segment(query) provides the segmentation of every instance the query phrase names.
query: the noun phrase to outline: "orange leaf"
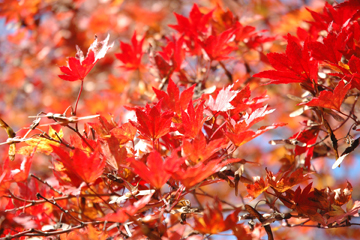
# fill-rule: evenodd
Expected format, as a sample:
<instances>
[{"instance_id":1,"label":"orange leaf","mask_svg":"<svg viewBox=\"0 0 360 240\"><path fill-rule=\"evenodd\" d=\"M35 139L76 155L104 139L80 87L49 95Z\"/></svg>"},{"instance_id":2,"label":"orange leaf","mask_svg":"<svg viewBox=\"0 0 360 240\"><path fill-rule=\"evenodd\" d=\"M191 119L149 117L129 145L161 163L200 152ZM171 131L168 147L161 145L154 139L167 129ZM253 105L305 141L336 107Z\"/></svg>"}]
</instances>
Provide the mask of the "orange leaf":
<instances>
[{"instance_id":1,"label":"orange leaf","mask_svg":"<svg viewBox=\"0 0 360 240\"><path fill-rule=\"evenodd\" d=\"M225 147L227 143L226 139L222 138L220 139L216 139L207 143L207 142L203 133L199 133L195 139L191 142L187 141L184 141L182 147L185 154L192 164L195 164L199 162L202 162L208 159L214 154L224 147Z\"/></svg>"},{"instance_id":2,"label":"orange leaf","mask_svg":"<svg viewBox=\"0 0 360 240\"><path fill-rule=\"evenodd\" d=\"M131 160L131 166L134 170L134 172L140 176L144 180L154 187L159 189L167 182L171 175L172 174L165 171L165 166L167 165L175 168L184 162L184 159L177 157L177 151L174 151L173 156L168 157L164 162L161 156L157 151L152 151L147 158L147 162L146 166L143 162L135 160Z\"/></svg>"},{"instance_id":3,"label":"orange leaf","mask_svg":"<svg viewBox=\"0 0 360 240\"><path fill-rule=\"evenodd\" d=\"M120 145L122 145L128 142L133 140L136 134L137 129L130 123L128 122L119 127L117 127L111 130L111 134L118 139Z\"/></svg>"},{"instance_id":4,"label":"orange leaf","mask_svg":"<svg viewBox=\"0 0 360 240\"><path fill-rule=\"evenodd\" d=\"M351 82L347 83L345 87L345 81L339 81L338 85L337 85L333 91L321 91L319 97L315 97L310 101L306 103L301 103L297 105L306 105L312 107L316 106L319 107L333 109L339 111L343 101L346 95L350 89L352 84L351 83Z\"/></svg>"},{"instance_id":5,"label":"orange leaf","mask_svg":"<svg viewBox=\"0 0 360 240\"><path fill-rule=\"evenodd\" d=\"M300 183L312 179L307 175L311 173L305 173L303 172L303 168L299 168L292 172L290 170L284 173L279 173L274 176L272 172L267 170L267 180L269 184L279 192L284 192L287 190Z\"/></svg>"},{"instance_id":6,"label":"orange leaf","mask_svg":"<svg viewBox=\"0 0 360 240\"><path fill-rule=\"evenodd\" d=\"M205 164L201 162L195 166L193 167L189 167L176 169L168 167L166 169L167 172L171 172L172 176L175 180L179 180L188 189L194 186L213 174L221 169L222 165L217 164L221 161L221 159L217 159L209 162L210 163Z\"/></svg>"},{"instance_id":7,"label":"orange leaf","mask_svg":"<svg viewBox=\"0 0 360 240\"><path fill-rule=\"evenodd\" d=\"M257 177L255 178L254 179L254 183L252 184L245 184L247 189L248 195L245 197L250 197L253 199L257 198L262 192L266 191L269 186L268 182L261 178L262 177Z\"/></svg>"},{"instance_id":8,"label":"orange leaf","mask_svg":"<svg viewBox=\"0 0 360 240\"><path fill-rule=\"evenodd\" d=\"M216 200L213 205L214 206L211 206L207 204L204 210L204 213L202 217L198 217L195 215L194 219L195 223L194 230L196 230L204 234L216 234L230 229L237 223L238 219L238 215L241 210L242 209L237 209L232 213L224 220L222 211L222 207L219 201L220 200Z\"/></svg>"}]
</instances>

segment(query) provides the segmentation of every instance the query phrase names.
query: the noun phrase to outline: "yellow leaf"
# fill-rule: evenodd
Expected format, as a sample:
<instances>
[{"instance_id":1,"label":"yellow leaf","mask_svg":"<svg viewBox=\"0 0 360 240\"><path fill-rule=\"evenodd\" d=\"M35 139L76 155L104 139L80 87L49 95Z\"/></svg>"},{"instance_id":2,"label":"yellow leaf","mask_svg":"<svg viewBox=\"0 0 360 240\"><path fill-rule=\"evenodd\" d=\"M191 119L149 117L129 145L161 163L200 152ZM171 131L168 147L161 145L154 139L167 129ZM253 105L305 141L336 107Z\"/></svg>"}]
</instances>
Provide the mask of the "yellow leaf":
<instances>
[{"instance_id":1,"label":"yellow leaf","mask_svg":"<svg viewBox=\"0 0 360 240\"><path fill-rule=\"evenodd\" d=\"M52 146L58 146L61 144L57 142L43 137L38 136L33 138L32 138L25 142L28 146L21 147L17 152L18 154L25 155L29 155L33 153L34 151L36 152L43 153L47 155L50 155L53 151ZM60 140L59 139L56 135L56 134L61 138L63 137L63 133L62 129L57 133L50 125L48 135L52 138L56 140Z\"/></svg>"}]
</instances>

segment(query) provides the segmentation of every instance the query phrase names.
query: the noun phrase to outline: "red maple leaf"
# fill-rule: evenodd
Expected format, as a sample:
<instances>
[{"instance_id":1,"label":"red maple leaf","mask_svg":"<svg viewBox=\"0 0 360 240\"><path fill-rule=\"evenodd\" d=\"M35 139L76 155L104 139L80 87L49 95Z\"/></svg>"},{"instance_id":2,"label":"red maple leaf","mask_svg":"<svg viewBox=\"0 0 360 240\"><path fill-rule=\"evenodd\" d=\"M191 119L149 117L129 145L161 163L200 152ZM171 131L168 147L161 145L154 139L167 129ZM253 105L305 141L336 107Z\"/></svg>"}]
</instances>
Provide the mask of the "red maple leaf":
<instances>
[{"instance_id":1,"label":"red maple leaf","mask_svg":"<svg viewBox=\"0 0 360 240\"><path fill-rule=\"evenodd\" d=\"M142 198L138 201L136 202L132 205L122 208L121 208L115 213L110 213L108 214L104 217L99 219L99 220L113 222L124 223L137 213L149 203L151 199L152 195L153 194L151 194Z\"/></svg>"},{"instance_id":2,"label":"red maple leaf","mask_svg":"<svg viewBox=\"0 0 360 240\"><path fill-rule=\"evenodd\" d=\"M208 159L215 153L226 146L227 142L226 138L215 139L215 140L207 142L202 132L200 132L196 137L196 138L191 141L183 141L183 146L182 146L184 154L186 155L188 160L193 164L200 162L206 161Z\"/></svg>"},{"instance_id":3,"label":"red maple leaf","mask_svg":"<svg viewBox=\"0 0 360 240\"><path fill-rule=\"evenodd\" d=\"M346 95L350 89L352 85L351 82L346 84L346 87L344 81L340 81L333 91L326 91L328 90L321 91L319 97L315 97L310 101L306 103L301 103L297 105L306 105L312 107L316 106L319 107L332 109L336 110L340 112L340 108L343 102Z\"/></svg>"},{"instance_id":4,"label":"red maple leaf","mask_svg":"<svg viewBox=\"0 0 360 240\"><path fill-rule=\"evenodd\" d=\"M311 28L315 28L318 32L323 30L327 31L332 28L334 31L339 32L345 23L350 19L354 18L359 14L360 6L358 0L349 0L342 3L333 6L326 1L325 5L323 9L323 13L316 12L309 9L307 9L311 14L315 21L309 22L311 24Z\"/></svg>"},{"instance_id":5,"label":"red maple leaf","mask_svg":"<svg viewBox=\"0 0 360 240\"><path fill-rule=\"evenodd\" d=\"M0 173L0 194L7 193L9 189L12 182L12 178L11 169L9 165L9 157L6 157L2 163L2 167Z\"/></svg>"},{"instance_id":6,"label":"red maple leaf","mask_svg":"<svg viewBox=\"0 0 360 240\"><path fill-rule=\"evenodd\" d=\"M299 215L303 215L307 216L312 220L316 222L320 223L325 226L326 225L324 217L319 213L317 212L318 206L319 205L316 201L316 198L314 194L314 191L311 191L312 183L309 183L301 192L301 187L299 186L295 191L289 190L285 193L287 193L287 197L285 200L282 196L280 199L284 204L286 206L297 211ZM292 203L289 207L289 199Z\"/></svg>"},{"instance_id":7,"label":"red maple leaf","mask_svg":"<svg viewBox=\"0 0 360 240\"><path fill-rule=\"evenodd\" d=\"M69 81L74 81L79 80L83 81L84 79L94 66L99 59L103 58L108 50L112 47L114 43L108 45L109 38L109 34L106 39L98 43L97 37L90 47L87 54L86 59L84 56L82 51L76 45L77 50L76 57L70 57L68 60L68 66L63 66L59 69L66 75L58 75L61 79Z\"/></svg>"},{"instance_id":8,"label":"red maple leaf","mask_svg":"<svg viewBox=\"0 0 360 240\"><path fill-rule=\"evenodd\" d=\"M126 43L120 42L120 47L123 53L119 53L115 54L116 58L120 60L124 65L119 66L127 70L133 70L140 69L144 68L144 65L142 65L141 61L143 54L142 47L145 37L145 36L139 41L137 41L136 31L135 31L131 39L132 47L131 45Z\"/></svg>"},{"instance_id":9,"label":"red maple leaf","mask_svg":"<svg viewBox=\"0 0 360 240\"><path fill-rule=\"evenodd\" d=\"M275 41L276 37L268 37L261 34L261 32L257 32L253 34L249 37L249 38L247 42L245 42L245 43L248 48L257 50L263 43ZM247 25L246 27L248 27Z\"/></svg>"},{"instance_id":10,"label":"red maple leaf","mask_svg":"<svg viewBox=\"0 0 360 240\"><path fill-rule=\"evenodd\" d=\"M194 230L204 234L216 234L230 229L234 227L238 221L238 215L241 209L236 209L233 213L229 214L225 220L223 214L221 204L217 198L212 206L207 204L201 217L195 216L194 219L195 223Z\"/></svg>"},{"instance_id":11,"label":"red maple leaf","mask_svg":"<svg viewBox=\"0 0 360 240\"><path fill-rule=\"evenodd\" d=\"M353 55L348 62L349 70L345 69L344 68L345 76L349 79L351 79L351 82L354 88L360 89L360 58L359 58L354 55Z\"/></svg>"},{"instance_id":12,"label":"red maple leaf","mask_svg":"<svg viewBox=\"0 0 360 240\"><path fill-rule=\"evenodd\" d=\"M166 171L170 172L175 180L179 180L186 188L190 188L194 186L221 169L222 165L218 163L222 160L221 159L217 159L211 161L206 164L205 163L201 162L195 166L191 167L190 166L183 168L172 169L169 167L166 168Z\"/></svg>"},{"instance_id":13,"label":"red maple leaf","mask_svg":"<svg viewBox=\"0 0 360 240\"><path fill-rule=\"evenodd\" d=\"M214 10L213 10L206 14L201 13L197 4L194 4L192 10L190 11L189 18L187 18L183 16L176 13L174 13L177 19L178 23L178 25L170 25L168 26L176 30L180 33L196 39L198 35L202 35L207 33L208 29L208 25L212 16Z\"/></svg>"},{"instance_id":14,"label":"red maple leaf","mask_svg":"<svg viewBox=\"0 0 360 240\"><path fill-rule=\"evenodd\" d=\"M256 123L264 119L267 114L272 113L275 109L268 110L266 106L255 110L250 114L246 113L244 117L239 122L235 122L232 118L229 123L228 121L227 127L228 131L226 131L226 136L233 142L235 146L240 146L262 134L267 131L272 129L276 129L276 128L287 124L283 123L273 124L269 126L263 126L259 128L256 132L248 129Z\"/></svg>"},{"instance_id":15,"label":"red maple leaf","mask_svg":"<svg viewBox=\"0 0 360 240\"><path fill-rule=\"evenodd\" d=\"M140 176L144 180L154 187L160 189L169 179L172 174L165 171L165 166L172 166L173 168L177 168L186 160L177 156L177 151L174 151L174 153L164 161L161 156L157 151L153 151L148 155L146 164L140 161L133 159L130 162L134 172Z\"/></svg>"},{"instance_id":16,"label":"red maple leaf","mask_svg":"<svg viewBox=\"0 0 360 240\"><path fill-rule=\"evenodd\" d=\"M182 122L178 127L178 131L183 134L187 138L195 138L199 133L203 126L205 120L204 115L204 102L199 103L196 107L195 110L191 99L188 105L187 111L182 111L181 118Z\"/></svg>"},{"instance_id":17,"label":"red maple leaf","mask_svg":"<svg viewBox=\"0 0 360 240\"><path fill-rule=\"evenodd\" d=\"M335 32L331 32L323 39L323 43L315 41L316 42L310 42L308 43L308 47L311 52L311 56L318 60L320 60L334 65L337 66L339 61L341 60L342 54L340 51L341 49L342 51L346 36L343 33L337 34Z\"/></svg>"},{"instance_id":18,"label":"red maple leaf","mask_svg":"<svg viewBox=\"0 0 360 240\"><path fill-rule=\"evenodd\" d=\"M235 37L235 33L236 29L229 29L225 31L218 35L214 33L204 40L200 42L201 45L207 54L208 57L213 61L219 61L230 58L228 56L230 53L238 48L234 41Z\"/></svg>"},{"instance_id":19,"label":"red maple leaf","mask_svg":"<svg viewBox=\"0 0 360 240\"><path fill-rule=\"evenodd\" d=\"M238 113L246 112L250 112L260 108L264 105L262 104L269 99L269 96L265 92L259 96L250 99L251 93L249 86L247 85L246 87L242 88L236 96L236 97L229 103L235 107L231 111L231 117L235 120L240 120L239 118L243 115Z\"/></svg>"},{"instance_id":20,"label":"red maple leaf","mask_svg":"<svg viewBox=\"0 0 360 240\"><path fill-rule=\"evenodd\" d=\"M268 83L278 84L299 83L304 83L312 86L312 81L317 82L318 66L318 62L311 59L308 49L305 41L304 48L300 45L297 38L288 34L287 36L288 44L286 49L286 53L270 53L267 55L268 59L271 64L276 70L270 70L261 72L254 75L253 77L268 78L273 80Z\"/></svg>"},{"instance_id":21,"label":"red maple leaf","mask_svg":"<svg viewBox=\"0 0 360 240\"><path fill-rule=\"evenodd\" d=\"M169 76L174 72L178 72L181 68L181 66L185 56L185 49L184 40L183 36L178 39L177 40L174 36L172 39L166 39L168 40L168 44L164 47L163 46L162 51L160 51L156 54L161 56L162 58L168 65L167 70L169 67L169 72L167 73Z\"/></svg>"},{"instance_id":22,"label":"red maple leaf","mask_svg":"<svg viewBox=\"0 0 360 240\"><path fill-rule=\"evenodd\" d=\"M201 13L197 4L194 4L192 10L190 11L189 18L183 16L176 13L174 13L177 19L178 25L170 25L168 26L178 31L184 37L184 41L189 49L190 54L196 55L200 55L202 50L200 44L199 39L203 39L207 35L209 31L210 22L214 9L206 14Z\"/></svg>"},{"instance_id":23,"label":"red maple leaf","mask_svg":"<svg viewBox=\"0 0 360 240\"><path fill-rule=\"evenodd\" d=\"M162 100L162 109L165 110L171 110L179 115L180 115L183 110L185 110L192 98L195 85L185 90L180 93L179 89L176 84L171 80L173 79L169 79L169 81L167 89L167 93L163 91L157 89L153 87L153 89L156 95L159 100Z\"/></svg>"},{"instance_id":24,"label":"red maple leaf","mask_svg":"<svg viewBox=\"0 0 360 240\"><path fill-rule=\"evenodd\" d=\"M137 129L130 123L129 122L115 128L110 131L113 136L118 139L120 145L122 145L128 142L133 140L136 134Z\"/></svg>"},{"instance_id":25,"label":"red maple leaf","mask_svg":"<svg viewBox=\"0 0 360 240\"><path fill-rule=\"evenodd\" d=\"M88 154L90 153L85 153L85 152L78 149L76 149L73 153L72 157L71 166L71 167L74 171L83 181L87 183L91 183L101 176L104 170L105 165L105 161L100 155L98 151Z\"/></svg>"},{"instance_id":26,"label":"red maple leaf","mask_svg":"<svg viewBox=\"0 0 360 240\"><path fill-rule=\"evenodd\" d=\"M27 156L23 159L19 168L11 170L11 177L12 181L18 182L25 181L29 176L30 169L33 161L33 155L29 155L31 156Z\"/></svg>"},{"instance_id":27,"label":"red maple leaf","mask_svg":"<svg viewBox=\"0 0 360 240\"><path fill-rule=\"evenodd\" d=\"M159 101L155 106L151 107L147 104L144 111L140 108L135 109L137 120L138 122L130 121L133 126L137 128L142 136L146 139L155 140L165 135L170 131L170 127L174 113L171 111L166 111L161 114L161 105L162 101Z\"/></svg>"},{"instance_id":28,"label":"red maple leaf","mask_svg":"<svg viewBox=\"0 0 360 240\"><path fill-rule=\"evenodd\" d=\"M154 57L154 58L156 66L159 72L159 75L161 79L166 78L170 78L173 72L173 66L172 68L171 63L168 63L163 57L158 54Z\"/></svg>"},{"instance_id":29,"label":"red maple leaf","mask_svg":"<svg viewBox=\"0 0 360 240\"><path fill-rule=\"evenodd\" d=\"M82 150L77 148L69 153L65 151L61 148L53 145L53 154L57 155L56 160L62 163L63 167L58 169L55 166L55 170L59 170L57 176L61 176L60 170L68 176L71 180L72 185L78 187L82 181L86 183L92 183L99 178L102 174L104 170L105 165L105 161L100 155L98 148L93 152L86 152Z\"/></svg>"},{"instance_id":30,"label":"red maple leaf","mask_svg":"<svg viewBox=\"0 0 360 240\"><path fill-rule=\"evenodd\" d=\"M230 159L223 161L221 159L217 159L206 162L208 163L200 162L194 166L188 166L184 164L180 166L176 165L166 165L164 170L172 174L172 178L181 182L183 186L189 189L195 186L200 183L207 178L220 170L225 166L234 163L242 161L242 159L238 158L236 159Z\"/></svg>"},{"instance_id":31,"label":"red maple leaf","mask_svg":"<svg viewBox=\"0 0 360 240\"><path fill-rule=\"evenodd\" d=\"M314 148L315 146L312 145L316 143L317 137L320 129L314 128L295 133L292 137L289 138L297 141L302 144L296 144L294 149L292 151L295 156L298 156L304 153L305 153L305 162L304 166L307 168L310 168L310 161L313 156ZM311 146L312 146L312 147L308 147Z\"/></svg>"}]
</instances>

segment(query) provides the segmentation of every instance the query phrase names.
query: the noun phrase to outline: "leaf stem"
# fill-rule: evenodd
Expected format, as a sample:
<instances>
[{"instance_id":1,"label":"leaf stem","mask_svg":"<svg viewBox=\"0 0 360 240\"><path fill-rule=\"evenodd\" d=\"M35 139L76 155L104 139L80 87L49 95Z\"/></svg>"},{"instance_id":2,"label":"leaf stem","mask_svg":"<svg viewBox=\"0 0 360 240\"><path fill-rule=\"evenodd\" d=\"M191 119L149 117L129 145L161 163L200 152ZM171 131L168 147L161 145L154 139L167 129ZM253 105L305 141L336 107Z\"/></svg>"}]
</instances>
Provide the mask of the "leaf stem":
<instances>
[{"instance_id":1,"label":"leaf stem","mask_svg":"<svg viewBox=\"0 0 360 240\"><path fill-rule=\"evenodd\" d=\"M83 80L81 80L81 84L79 93L76 101L74 111L73 110L73 115L76 115L77 108L80 97L83 89Z\"/></svg>"}]
</instances>

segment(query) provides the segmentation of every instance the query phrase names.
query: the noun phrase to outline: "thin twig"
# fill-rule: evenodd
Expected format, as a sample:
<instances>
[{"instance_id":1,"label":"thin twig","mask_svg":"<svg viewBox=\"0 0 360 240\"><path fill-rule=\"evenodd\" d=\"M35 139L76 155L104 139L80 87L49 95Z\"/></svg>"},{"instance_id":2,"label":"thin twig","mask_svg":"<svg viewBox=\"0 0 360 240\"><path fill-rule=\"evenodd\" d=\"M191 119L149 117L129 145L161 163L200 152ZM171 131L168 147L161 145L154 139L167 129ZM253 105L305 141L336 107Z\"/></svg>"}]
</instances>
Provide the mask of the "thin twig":
<instances>
[{"instance_id":1,"label":"thin twig","mask_svg":"<svg viewBox=\"0 0 360 240\"><path fill-rule=\"evenodd\" d=\"M220 66L222 67L225 73L229 80L230 80L231 84L233 83L233 77L231 73L226 67L222 61L219 61Z\"/></svg>"},{"instance_id":2,"label":"thin twig","mask_svg":"<svg viewBox=\"0 0 360 240\"><path fill-rule=\"evenodd\" d=\"M47 181L45 181L38 177L32 174L30 174L30 176L36 179L42 183L46 185L52 190L61 195L65 195L64 193L58 190L57 190L50 185Z\"/></svg>"}]
</instances>

